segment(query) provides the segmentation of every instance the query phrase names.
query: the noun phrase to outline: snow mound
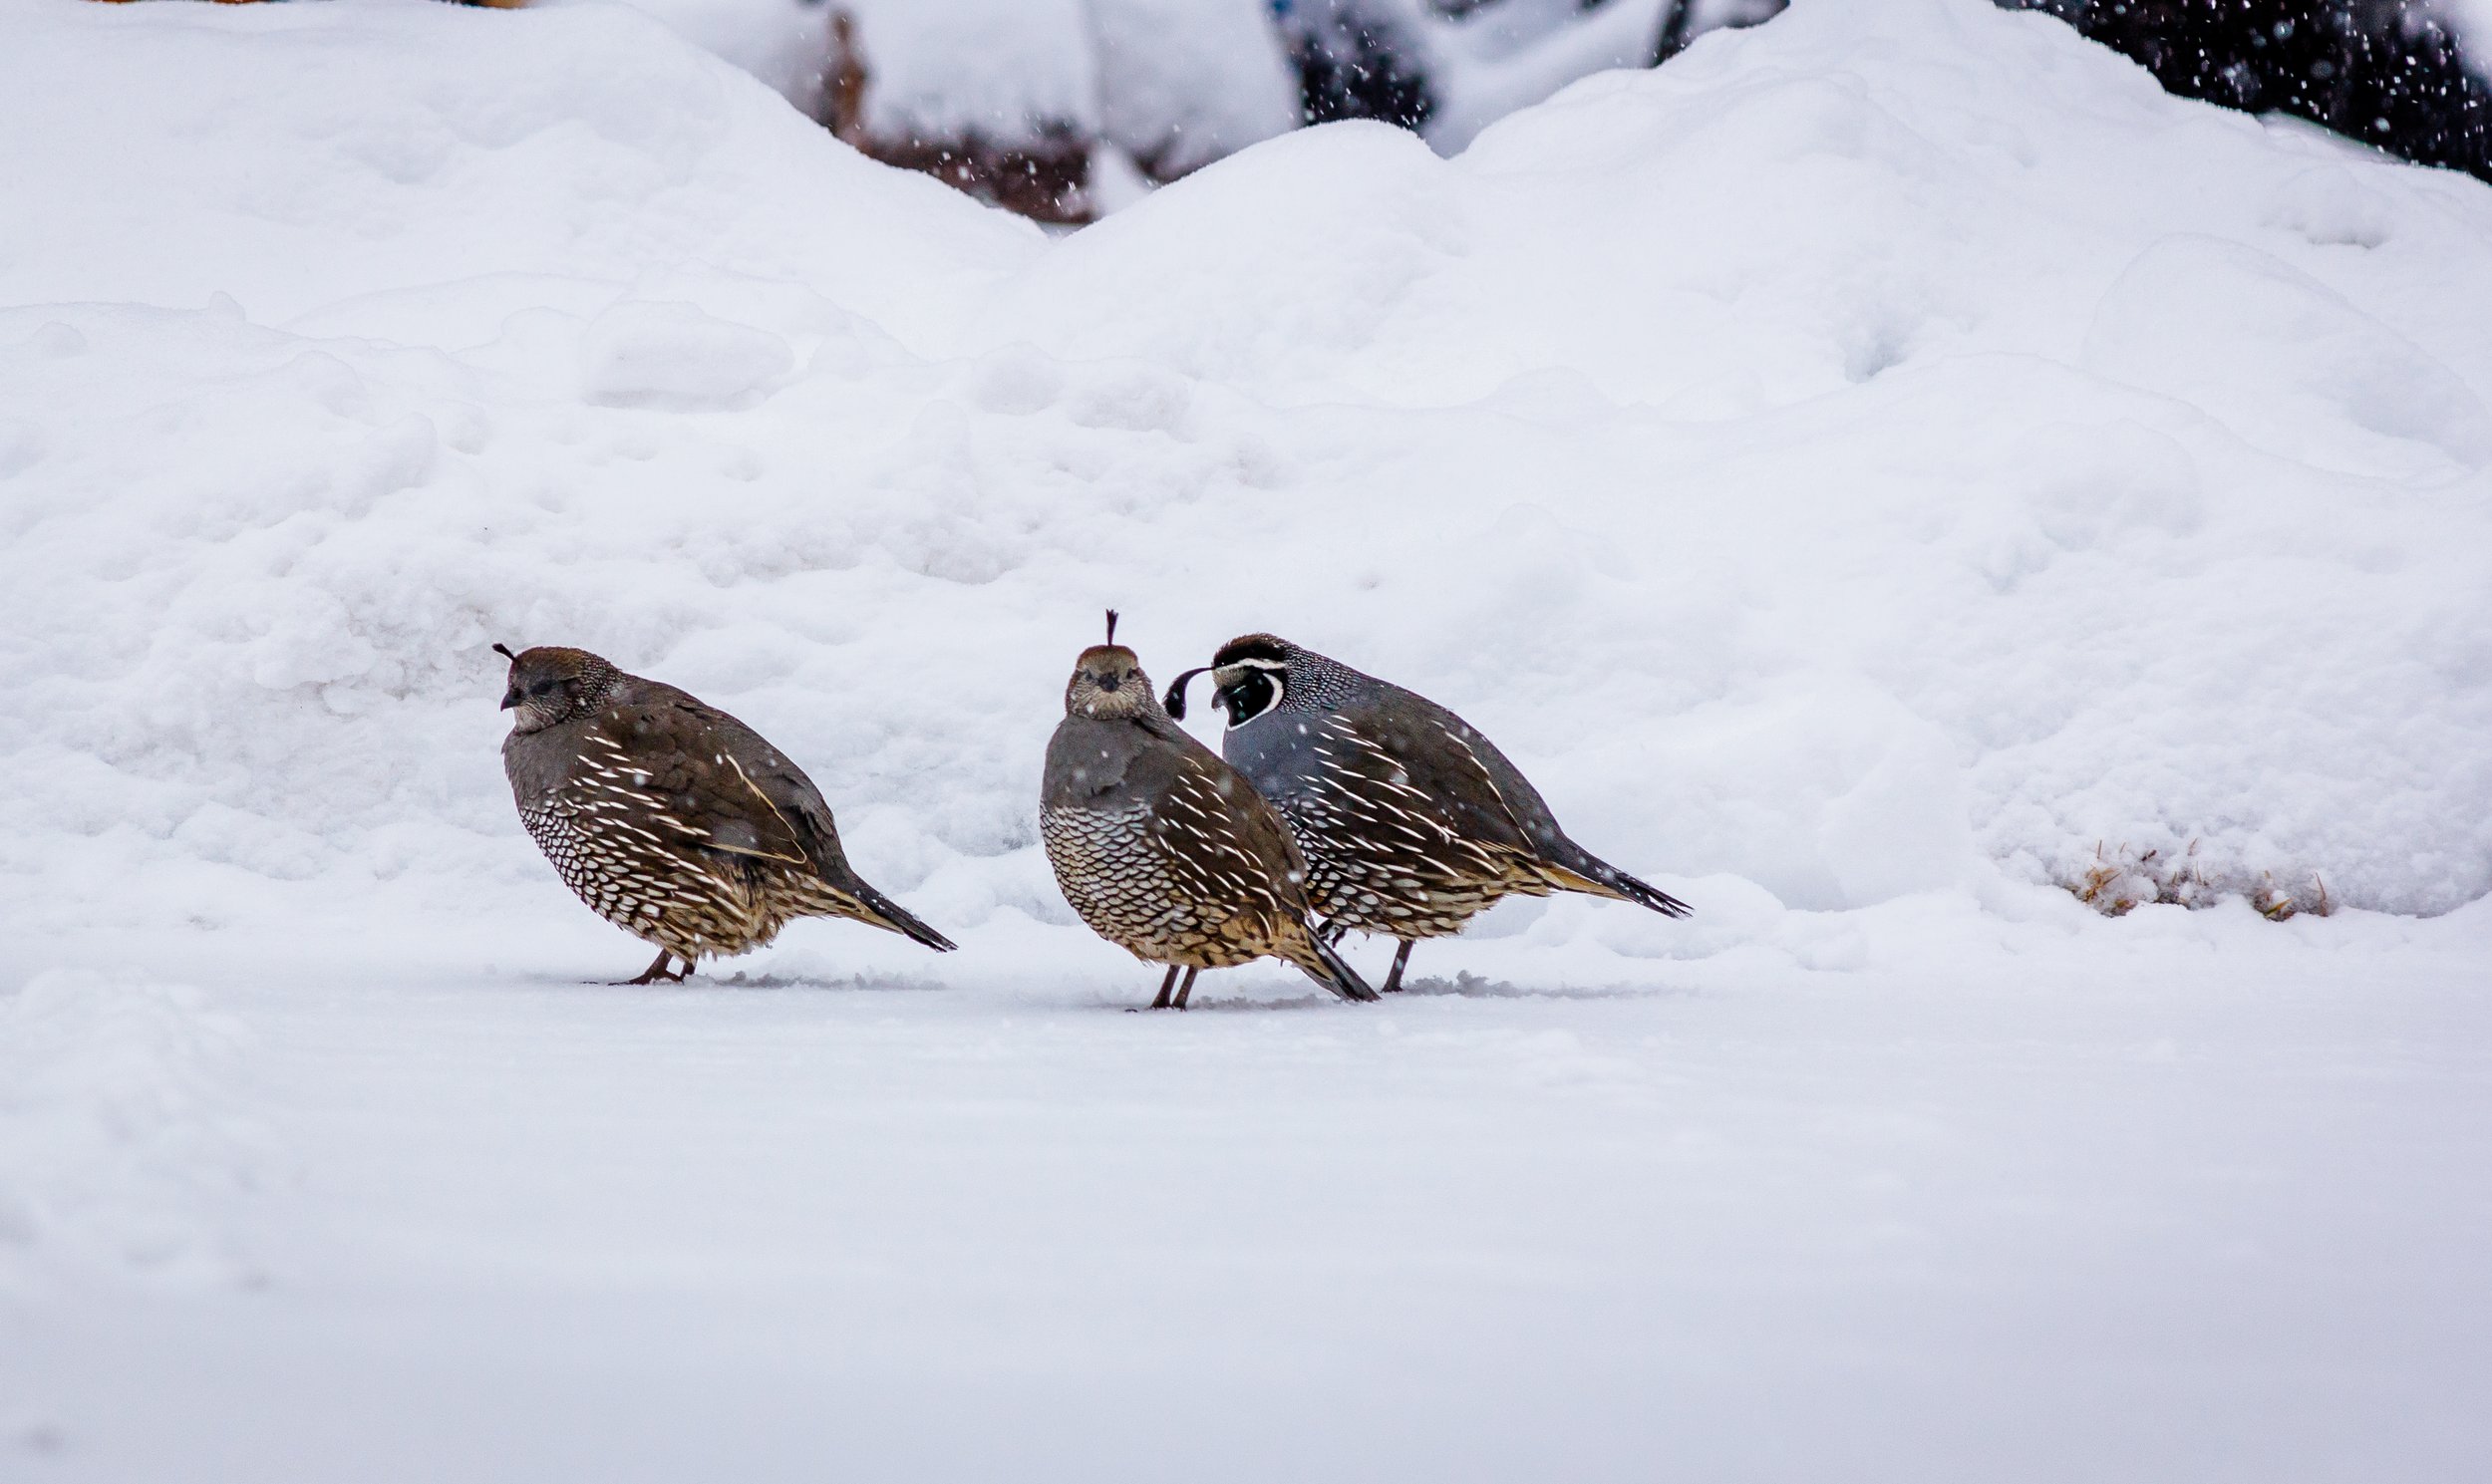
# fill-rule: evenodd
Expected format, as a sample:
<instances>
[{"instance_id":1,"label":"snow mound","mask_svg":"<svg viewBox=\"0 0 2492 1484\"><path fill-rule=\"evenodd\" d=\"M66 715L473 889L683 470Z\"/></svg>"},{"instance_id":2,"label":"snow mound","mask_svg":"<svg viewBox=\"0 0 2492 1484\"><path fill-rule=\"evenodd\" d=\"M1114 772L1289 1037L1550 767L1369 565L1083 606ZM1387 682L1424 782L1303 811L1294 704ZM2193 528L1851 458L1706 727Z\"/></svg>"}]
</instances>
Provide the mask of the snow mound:
<instances>
[{"instance_id":1,"label":"snow mound","mask_svg":"<svg viewBox=\"0 0 2492 1484\"><path fill-rule=\"evenodd\" d=\"M652 17L690 42L760 80L799 109L811 113L819 104L831 51L830 8L815 0L528 0L531 10L561 5L623 5Z\"/></svg>"},{"instance_id":2,"label":"snow mound","mask_svg":"<svg viewBox=\"0 0 2492 1484\"><path fill-rule=\"evenodd\" d=\"M1451 162L1377 125L1308 130L1243 151L1062 241L854 155L750 79L615 7L494 14L435 6L118 7L8 0L0 133L15 141L0 236L1 530L16 598L0 661L0 910L34 942L68 944L106 919L302 935L394 910L444 925L489 913L624 950L561 893L515 824L498 767L497 642L582 644L733 710L803 761L832 799L858 868L965 944L941 964L852 928L800 927L777 953L907 974L1122 972L1055 896L1033 829L1036 779L1067 666L1111 603L1162 680L1235 633L1268 627L1432 695L1498 738L1588 846L1696 903L1694 929L1584 901L1516 904L1480 926L1552 950L1588 982L1635 982L1648 962L1731 950L1779 913L1954 891L2000 907L2117 861L2181 888L2433 914L2492 891L2491 195L2483 184L2161 96L2145 74L2050 22L1966 0L1804 4L1764 29L1710 37L1661 72L1601 75L1490 129Z\"/></svg>"},{"instance_id":3,"label":"snow mound","mask_svg":"<svg viewBox=\"0 0 2492 1484\"><path fill-rule=\"evenodd\" d=\"M243 7L209 15L188 6L89 9L46 0L10 0L9 93L0 99L0 137L31 143L9 164L13 210L0 217L0 304L133 303L192 309L223 293L259 323L451 347L490 338L508 316L538 307L576 313L681 274L694 281L743 280L787 316L807 293L863 311L897 330L1039 242L1034 228L976 208L931 180L894 174L835 144L757 82L630 10L607 6L499 12L393 5ZM118 105L72 113L81 96Z\"/></svg>"},{"instance_id":4,"label":"snow mound","mask_svg":"<svg viewBox=\"0 0 2492 1484\"><path fill-rule=\"evenodd\" d=\"M1462 706L1516 705L1491 731L1570 757L1586 808L1636 801L1649 853L1750 876L1790 901L1829 907L1960 881L1969 858L2071 885L2120 852L2186 864L2170 885L2441 912L2492 887L2486 669L2486 316L2492 195L2467 177L2400 166L2320 136L2166 98L2140 70L2042 17L1930 2L1876 10L1808 4L1757 32L1713 35L1660 73L1603 75L1491 128L1450 163L1378 127L1321 129L1250 151L1069 241L1033 267L1006 332L1074 360L1122 358L1164 365L1297 412L1312 457L1289 481L1330 517L1319 546L1264 506L1255 534L1291 556L1241 573L1230 604L1292 615L1294 637L1428 680L1462 667Z\"/></svg>"}]
</instances>

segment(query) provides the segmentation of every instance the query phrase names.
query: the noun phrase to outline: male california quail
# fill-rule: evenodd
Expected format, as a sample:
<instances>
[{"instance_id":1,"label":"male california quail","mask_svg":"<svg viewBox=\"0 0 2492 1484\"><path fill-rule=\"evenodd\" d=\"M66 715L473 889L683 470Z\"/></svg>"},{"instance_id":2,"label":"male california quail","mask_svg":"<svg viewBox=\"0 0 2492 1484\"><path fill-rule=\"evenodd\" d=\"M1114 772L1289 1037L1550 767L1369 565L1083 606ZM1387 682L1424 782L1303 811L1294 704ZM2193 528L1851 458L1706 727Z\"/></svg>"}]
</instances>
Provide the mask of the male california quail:
<instances>
[{"instance_id":1,"label":"male california quail","mask_svg":"<svg viewBox=\"0 0 2492 1484\"><path fill-rule=\"evenodd\" d=\"M828 806L803 772L747 726L669 685L625 674L599 656L571 648L537 647L518 654L494 645L511 663L502 709L518 713L502 752L521 820L567 885L604 919L661 949L656 960L633 984L683 980L702 955L731 956L768 944L790 919L809 916L848 917L899 933L940 952L955 945L861 880L846 863Z\"/></svg>"},{"instance_id":2,"label":"male california quail","mask_svg":"<svg viewBox=\"0 0 2492 1484\"><path fill-rule=\"evenodd\" d=\"M1107 643L1083 652L1066 691L1066 713L1047 749L1041 825L1051 864L1066 897L1089 927L1146 962L1169 966L1152 1007L1185 1009L1197 973L1270 956L1289 961L1346 1000L1373 1001L1377 995L1316 933L1303 883L1305 866L1282 820L1234 769L1169 720L1132 650L1114 644L1115 612L1107 615Z\"/></svg>"},{"instance_id":3,"label":"male california quail","mask_svg":"<svg viewBox=\"0 0 2492 1484\"><path fill-rule=\"evenodd\" d=\"M1187 682L1208 670L1229 719L1222 752L1287 819L1309 864L1309 890L1331 941L1350 929L1393 936L1401 941L1384 990L1397 991L1415 939L1450 935L1504 895L1574 891L1632 902L1674 918L1690 914L1687 904L1599 860L1568 838L1535 788L1492 743L1457 716L1423 698L1271 635L1253 634L1233 640L1216 652L1213 665L1180 674L1169 688L1164 711L1182 719Z\"/></svg>"}]
</instances>

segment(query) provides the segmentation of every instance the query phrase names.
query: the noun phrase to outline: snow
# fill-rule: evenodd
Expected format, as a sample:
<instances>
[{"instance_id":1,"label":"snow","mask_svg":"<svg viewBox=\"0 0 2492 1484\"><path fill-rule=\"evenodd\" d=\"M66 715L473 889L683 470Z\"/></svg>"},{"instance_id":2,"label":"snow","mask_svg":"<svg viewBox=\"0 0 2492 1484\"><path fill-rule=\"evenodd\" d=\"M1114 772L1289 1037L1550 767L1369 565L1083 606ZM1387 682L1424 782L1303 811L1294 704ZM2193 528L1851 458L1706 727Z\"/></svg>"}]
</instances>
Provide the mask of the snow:
<instances>
[{"instance_id":1,"label":"snow","mask_svg":"<svg viewBox=\"0 0 2492 1484\"><path fill-rule=\"evenodd\" d=\"M6 1168L42 1179L36 1235L0 1235L0 1412L14 1472L32 1479L1032 1478L1671 1478L2471 1479L2483 1453L2486 1032L2480 906L2465 939L2380 917L2270 925L2241 910L2051 926L2054 951L1927 900L1820 918L1816 970L1751 942L1640 989L1431 984L1371 1015L1324 1006L1303 982L1261 1013L1221 998L1183 1018L1116 1015L1104 976L1095 996L794 979L663 994L577 985L586 936L487 922L370 961L351 922L317 926L307 950L116 974L48 973L0 1004Z\"/></svg>"},{"instance_id":2,"label":"snow","mask_svg":"<svg viewBox=\"0 0 2492 1484\"><path fill-rule=\"evenodd\" d=\"M1438 17L1419 0L1402 0L1408 34L1424 38L1430 79L1439 101L1424 130L1432 147L1450 153L1466 148L1482 129L1514 111L1542 101L1569 84L1606 69L1648 67L1674 0L1615 0L1593 9L1568 0L1508 0L1451 20ZM1726 18L1702 15L1691 21L1691 35L1720 24Z\"/></svg>"},{"instance_id":3,"label":"snow","mask_svg":"<svg viewBox=\"0 0 2492 1484\"><path fill-rule=\"evenodd\" d=\"M1095 158L1140 160L1154 178L1171 178L1236 149L1293 129L1299 123L1297 84L1259 0L846 0L865 71L864 128L884 140L983 141L1000 147L1028 147L1066 134L1111 146Z\"/></svg>"},{"instance_id":4,"label":"snow","mask_svg":"<svg viewBox=\"0 0 2492 1484\"><path fill-rule=\"evenodd\" d=\"M1088 0L1087 15L1098 65L1102 135L1133 158L1148 161L1157 177L1172 178L1245 147L1296 129L1300 121L1298 81L1269 22L1266 0Z\"/></svg>"},{"instance_id":5,"label":"snow","mask_svg":"<svg viewBox=\"0 0 2492 1484\"><path fill-rule=\"evenodd\" d=\"M1004 216L960 210L952 192L929 179L897 175L834 146L738 71L679 45L655 25L614 7L557 8L523 15L444 12L421 0L201 14L192 6L88 12L16 0L0 131L44 144L9 160L11 197L31 205L0 220L0 301L27 310L50 303L141 304L193 312L221 293L262 326L460 349L494 340L525 309L577 314L635 287L655 299L681 274L681 293L764 295L785 316L861 314L905 332L910 317L1038 233ZM130 99L131 107L63 122L64 101L80 94ZM861 196L876 203L863 221L848 204Z\"/></svg>"},{"instance_id":6,"label":"snow","mask_svg":"<svg viewBox=\"0 0 2492 1484\"><path fill-rule=\"evenodd\" d=\"M529 0L532 7L585 4L626 6L653 18L687 40L757 78L798 108L811 113L818 101L832 45L828 22L832 10L819 0Z\"/></svg>"},{"instance_id":7,"label":"snow","mask_svg":"<svg viewBox=\"0 0 2492 1484\"><path fill-rule=\"evenodd\" d=\"M1381 125L1337 125L1257 144L1061 239L850 152L749 76L625 7L0 5L0 1471L70 1479L939 1476L1486 1477L2132 1477L2458 1480L2480 1471L2492 866L2492 195L2482 183L2181 101L2057 24L1965 0L1817 3L1504 119L1451 160ZM1068 666L1110 604L1159 679L1266 627L1445 701L1501 742L1589 847L1696 905L1686 924L1580 898L1511 904L1414 958L1414 994L1358 1011L1267 965L1212 976L1187 1017L1125 1016L1152 976L1073 921L1037 848L1034 790ZM597 988L647 957L568 898L516 826L498 763L499 643L579 643L734 710L822 782L858 868L963 945L960 953L817 922L680 992ZM2070 894L2093 875L2198 902L2101 917Z\"/></svg>"},{"instance_id":8,"label":"snow","mask_svg":"<svg viewBox=\"0 0 2492 1484\"><path fill-rule=\"evenodd\" d=\"M973 0L931 5L914 0L846 0L854 17L867 76L866 120L873 133L896 138L955 139L974 136L1005 145L1028 142L1050 125L1091 135L1100 124L1098 67L1086 21L1086 0Z\"/></svg>"}]
</instances>

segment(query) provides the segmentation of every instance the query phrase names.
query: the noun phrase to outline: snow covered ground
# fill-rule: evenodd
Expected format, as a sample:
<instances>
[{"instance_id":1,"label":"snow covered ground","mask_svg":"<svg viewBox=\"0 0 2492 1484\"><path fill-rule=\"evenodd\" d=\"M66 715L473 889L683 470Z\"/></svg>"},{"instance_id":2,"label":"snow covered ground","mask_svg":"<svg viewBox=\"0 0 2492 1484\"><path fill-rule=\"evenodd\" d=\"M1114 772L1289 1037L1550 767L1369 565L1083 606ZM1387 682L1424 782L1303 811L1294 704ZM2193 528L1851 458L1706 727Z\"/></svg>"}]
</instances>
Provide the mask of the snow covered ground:
<instances>
[{"instance_id":1,"label":"snow covered ground","mask_svg":"<svg viewBox=\"0 0 2492 1484\"><path fill-rule=\"evenodd\" d=\"M2492 189L2184 102L2051 22L1967 0L1819 1L1502 121L1451 161L1381 126L1314 129L1255 147L1062 240L848 152L756 81L622 8L485 13L391 1L239 8L0 0L0 1475L71 1479L822 1477L2475 1479L2492 1447L2476 1401L2492 1380ZM1514 904L1415 959L1417 993L1362 1011L1267 967L1215 975L1185 1018L1128 1016L1151 976L1072 921L1035 842L1036 775L1068 666L1110 603L1160 679L1266 627L1434 695L1501 741L1587 845L1695 904L1687 924L1578 899ZM954 956L819 922L684 991L602 989L647 957L570 900L518 830L499 771L495 643L579 643L736 711L808 766L865 874L963 944ZM2070 894L2195 900L2104 918Z\"/></svg>"},{"instance_id":2,"label":"snow covered ground","mask_svg":"<svg viewBox=\"0 0 2492 1484\"><path fill-rule=\"evenodd\" d=\"M806 978L661 993L578 986L581 953L463 933L377 963L348 924L306 956L192 957L179 988L136 974L51 973L14 996L0 1047L0 1160L45 1207L31 1239L14 1216L0 1372L7 1477L34 1480L1096 1478L2466 1481L2485 1459L2488 1035L2480 960L2395 925L2130 920L2107 946L2068 926L2013 949L1963 946L2011 931L1900 904L1845 915L1852 967L1812 967L1751 947L1641 985L1425 986L1371 1015L1320 1004L1303 982L1252 1012L1225 996L1182 1018L1119 1015L1141 978L1128 969L1074 992Z\"/></svg>"}]
</instances>

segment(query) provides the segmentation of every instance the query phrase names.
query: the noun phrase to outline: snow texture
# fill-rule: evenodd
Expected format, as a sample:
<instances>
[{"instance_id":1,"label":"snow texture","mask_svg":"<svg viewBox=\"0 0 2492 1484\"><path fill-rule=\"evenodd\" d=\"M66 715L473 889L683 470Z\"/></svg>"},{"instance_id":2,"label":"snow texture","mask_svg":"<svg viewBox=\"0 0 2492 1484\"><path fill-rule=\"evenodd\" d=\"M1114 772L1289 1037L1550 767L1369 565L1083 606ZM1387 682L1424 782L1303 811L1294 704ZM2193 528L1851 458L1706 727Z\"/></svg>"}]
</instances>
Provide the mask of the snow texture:
<instances>
[{"instance_id":1,"label":"snow texture","mask_svg":"<svg viewBox=\"0 0 2492 1484\"><path fill-rule=\"evenodd\" d=\"M370 912L240 956L211 935L114 951L181 954L185 968L48 973L0 1004L0 1474L37 1482L809 1479L1660 1480L2184 1479L2212 1484L2462 1484L2481 1473L2491 1292L2480 1257L2492 1003L2480 993L2492 919L2426 924L2356 914L2271 926L2245 909L2003 925L1934 898L1817 916L1763 945L1764 903L1714 893L1748 940L1648 986L1560 991L1436 975L1390 1007L1339 1008L1302 981L1246 1015L1227 986L1186 1016L1133 1017L1046 992L784 979L660 993L579 986L590 943L548 910L392 939L376 961Z\"/></svg>"},{"instance_id":2,"label":"snow texture","mask_svg":"<svg viewBox=\"0 0 2492 1484\"><path fill-rule=\"evenodd\" d=\"M1103 136L1128 155L1148 163L1154 176L1172 178L1252 144L1286 133L1299 125L1298 82L1267 19L1265 0L1088 0L1087 11L1097 60Z\"/></svg>"},{"instance_id":3,"label":"snow texture","mask_svg":"<svg viewBox=\"0 0 2492 1484\"><path fill-rule=\"evenodd\" d=\"M58 146L17 157L0 277L9 544L21 575L7 858L35 909L207 859L259 880L531 877L490 766L492 642L578 642L738 711L825 775L871 860L951 926L1022 914L1064 926L1033 843L1027 795L1066 658L1113 601L1163 674L1243 630L1273 627L1454 705L1524 763L1597 851L1674 880L1731 874L1809 910L2009 879L2067 882L2123 848L2363 908L2441 913L2492 888L2492 582L2486 582L2492 207L2482 187L2160 96L2140 72L2034 18L1948 4L1894 39L1819 7L1704 41L1663 73L1604 75L1497 127L1451 163L1380 126L1292 134L1062 243L843 150L743 78L603 9L497 16L363 6L218 14L21 6L0 128ZM1677 953L1674 928L1554 909L1550 925ZM124 98L71 128L64 99Z\"/></svg>"},{"instance_id":4,"label":"snow texture","mask_svg":"<svg viewBox=\"0 0 2492 1484\"><path fill-rule=\"evenodd\" d=\"M820 0L528 0L532 7L587 4L624 6L654 18L685 39L757 78L800 109L811 111L818 102L831 47L828 20L832 10Z\"/></svg>"},{"instance_id":5,"label":"snow texture","mask_svg":"<svg viewBox=\"0 0 2492 1484\"><path fill-rule=\"evenodd\" d=\"M977 137L1005 147L1030 141L1047 125L1090 137L1100 127L1099 69L1086 21L1086 0L964 0L930 5L918 0L841 0L855 19L867 74L866 125L877 136L939 140Z\"/></svg>"},{"instance_id":6,"label":"snow texture","mask_svg":"<svg viewBox=\"0 0 2492 1484\"><path fill-rule=\"evenodd\" d=\"M624 7L0 5L0 1465L84 1479L821 1477L1237 1477L1910 1478L2471 1479L2483 1458L2486 963L2492 937L2492 186L2185 101L2053 22L1968 0L1816 1L1647 72L1602 74L1487 129L1454 159L1381 125L1309 129L1243 150L1060 239L850 151L750 77ZM1587 847L1695 905L1686 924L1583 898L1512 903L1416 957L1411 997L1346 1010L1271 965L1208 978L1189 1018L1122 1017L1155 976L1080 929L1038 849L1035 790L1068 668L1109 605L1159 680L1264 627L1441 700L1499 742ZM568 898L518 827L499 765L499 642L580 644L739 714L822 784L858 870L963 945L943 958L853 925L806 923L690 991L587 990L647 957ZM2104 870L2210 904L2100 918L2069 894Z\"/></svg>"},{"instance_id":7,"label":"snow texture","mask_svg":"<svg viewBox=\"0 0 2492 1484\"><path fill-rule=\"evenodd\" d=\"M1614 0L1594 10L1571 0L1505 0L1451 21L1441 18L1422 0L1386 0L1406 15L1402 33L1420 41L1437 105L1423 132L1431 145L1444 153L1465 148L1479 132L1503 116L1543 100L1577 80L1604 70L1650 66L1659 33L1676 0ZM1691 34L1719 21L1702 16L1692 25Z\"/></svg>"},{"instance_id":8,"label":"snow texture","mask_svg":"<svg viewBox=\"0 0 2492 1484\"><path fill-rule=\"evenodd\" d=\"M841 0L854 18L866 76L864 127L880 139L947 141L973 138L1004 148L1032 146L1053 134L1101 139L1166 179L1298 125L1297 86L1260 0Z\"/></svg>"}]
</instances>

